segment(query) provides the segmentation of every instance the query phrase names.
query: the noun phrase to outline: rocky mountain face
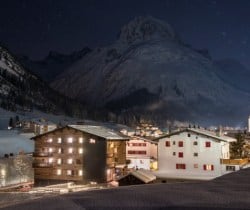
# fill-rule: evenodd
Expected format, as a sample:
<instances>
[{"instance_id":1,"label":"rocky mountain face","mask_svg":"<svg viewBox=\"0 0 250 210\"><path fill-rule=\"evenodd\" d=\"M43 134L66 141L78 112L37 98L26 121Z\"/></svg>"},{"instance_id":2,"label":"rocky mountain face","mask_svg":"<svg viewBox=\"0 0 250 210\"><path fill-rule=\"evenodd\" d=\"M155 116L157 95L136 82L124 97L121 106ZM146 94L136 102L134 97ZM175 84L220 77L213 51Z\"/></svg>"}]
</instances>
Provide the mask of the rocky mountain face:
<instances>
[{"instance_id":1,"label":"rocky mountain face","mask_svg":"<svg viewBox=\"0 0 250 210\"><path fill-rule=\"evenodd\" d=\"M170 25L152 17L138 17L130 22L121 29L119 37L112 45L102 48L96 49L86 55L80 60L58 76L52 84L53 88L70 97L79 99L92 107L109 109L111 119L117 121L125 123L147 119L162 123L168 120L185 120L203 124L226 123L235 123L245 119L250 112L249 101L250 103L249 91L242 91L236 86L227 81L231 78L226 71L220 69L219 65L214 63L208 55L202 51L195 50L183 43Z\"/></svg>"},{"instance_id":2,"label":"rocky mountain face","mask_svg":"<svg viewBox=\"0 0 250 210\"><path fill-rule=\"evenodd\" d=\"M68 99L49 87L49 86L38 77L26 70L8 50L0 46L0 107L5 108L3 109L14 111L21 110L30 111L35 108L46 112L59 113L73 114L79 110L83 109L81 105Z\"/></svg>"},{"instance_id":3,"label":"rocky mountain face","mask_svg":"<svg viewBox=\"0 0 250 210\"><path fill-rule=\"evenodd\" d=\"M36 61L30 59L26 56L19 56L18 60L25 68L30 70L43 79L44 81L49 82L53 81L57 76L58 75L82 58L91 51L88 47L86 47L82 49L82 50L74 52L71 54L67 55L52 51L47 55L44 59Z\"/></svg>"}]
</instances>

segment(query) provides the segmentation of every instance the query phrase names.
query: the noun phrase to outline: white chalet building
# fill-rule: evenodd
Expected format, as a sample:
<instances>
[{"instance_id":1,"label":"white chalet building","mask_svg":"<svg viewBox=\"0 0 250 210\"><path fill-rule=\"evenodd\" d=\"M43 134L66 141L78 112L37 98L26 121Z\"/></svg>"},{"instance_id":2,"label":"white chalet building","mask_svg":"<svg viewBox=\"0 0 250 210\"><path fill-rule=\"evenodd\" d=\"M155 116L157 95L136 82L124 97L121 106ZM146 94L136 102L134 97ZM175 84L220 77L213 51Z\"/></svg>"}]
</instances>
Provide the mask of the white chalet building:
<instances>
[{"instance_id":1,"label":"white chalet building","mask_svg":"<svg viewBox=\"0 0 250 210\"><path fill-rule=\"evenodd\" d=\"M153 169L157 169L157 142L153 141L137 136L132 136L130 137L131 139L127 142L126 149L126 159L129 163L128 168L140 169L144 169L148 170Z\"/></svg>"},{"instance_id":2,"label":"white chalet building","mask_svg":"<svg viewBox=\"0 0 250 210\"><path fill-rule=\"evenodd\" d=\"M227 173L231 171L226 170L227 166L221 163L226 159L230 159L230 155L229 146L230 142L236 141L235 139L208 131L207 130L191 128L185 128L187 129L180 130L158 138L158 170L156 173L157 177L168 178L198 179L203 180L212 179Z\"/></svg>"}]
</instances>

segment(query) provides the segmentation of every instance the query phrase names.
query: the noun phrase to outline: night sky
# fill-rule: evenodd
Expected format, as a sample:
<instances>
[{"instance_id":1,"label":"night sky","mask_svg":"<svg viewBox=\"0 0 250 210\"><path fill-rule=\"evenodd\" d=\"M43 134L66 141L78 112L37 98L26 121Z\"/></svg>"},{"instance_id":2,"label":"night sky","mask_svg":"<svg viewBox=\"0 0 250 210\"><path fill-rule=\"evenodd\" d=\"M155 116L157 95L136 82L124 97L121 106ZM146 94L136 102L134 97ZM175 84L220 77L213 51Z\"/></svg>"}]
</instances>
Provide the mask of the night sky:
<instances>
[{"instance_id":1,"label":"night sky","mask_svg":"<svg viewBox=\"0 0 250 210\"><path fill-rule=\"evenodd\" d=\"M207 48L214 59L231 58L235 58L250 68L250 61L248 60L250 53L250 0L70 0L9 0L0 2L0 42L7 46L11 51L17 54L27 55L34 59L39 59L46 56L50 50L66 53L81 49L86 46L93 48L97 46L104 46L110 44L115 40L120 28L125 24L136 16L149 15L163 20L172 25L184 41L196 48Z\"/></svg>"}]
</instances>

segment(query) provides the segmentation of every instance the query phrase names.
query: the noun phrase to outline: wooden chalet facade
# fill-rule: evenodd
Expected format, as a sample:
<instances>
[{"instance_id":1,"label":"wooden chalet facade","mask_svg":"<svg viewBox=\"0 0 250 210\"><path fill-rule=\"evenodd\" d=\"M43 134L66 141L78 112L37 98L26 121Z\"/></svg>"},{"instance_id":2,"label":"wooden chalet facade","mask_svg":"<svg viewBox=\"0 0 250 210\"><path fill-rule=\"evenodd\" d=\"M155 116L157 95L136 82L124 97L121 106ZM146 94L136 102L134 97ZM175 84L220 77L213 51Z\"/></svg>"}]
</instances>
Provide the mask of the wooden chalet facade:
<instances>
[{"instance_id":1,"label":"wooden chalet facade","mask_svg":"<svg viewBox=\"0 0 250 210\"><path fill-rule=\"evenodd\" d=\"M115 178L116 167L126 166L126 142L129 138L101 126L75 125L69 125L34 137L32 138L35 142L34 162L33 163L35 183L38 183L45 180L48 183L56 183L70 181L81 183L97 182L99 183L111 181Z\"/></svg>"}]
</instances>

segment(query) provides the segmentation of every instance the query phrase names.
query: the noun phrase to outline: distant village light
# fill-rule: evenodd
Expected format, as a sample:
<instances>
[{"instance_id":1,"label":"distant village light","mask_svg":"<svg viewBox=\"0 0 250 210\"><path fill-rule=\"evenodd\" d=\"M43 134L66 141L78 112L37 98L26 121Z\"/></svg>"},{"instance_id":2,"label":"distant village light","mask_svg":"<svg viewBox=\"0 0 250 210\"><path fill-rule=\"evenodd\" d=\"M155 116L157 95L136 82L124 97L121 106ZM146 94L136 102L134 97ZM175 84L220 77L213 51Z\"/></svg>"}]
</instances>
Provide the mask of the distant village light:
<instances>
[{"instance_id":1,"label":"distant village light","mask_svg":"<svg viewBox=\"0 0 250 210\"><path fill-rule=\"evenodd\" d=\"M52 143L53 141L52 137L51 139L50 137L48 140L49 143Z\"/></svg>"},{"instance_id":2,"label":"distant village light","mask_svg":"<svg viewBox=\"0 0 250 210\"><path fill-rule=\"evenodd\" d=\"M79 170L78 173L79 176L82 176L83 175L83 171L81 170Z\"/></svg>"},{"instance_id":3,"label":"distant village light","mask_svg":"<svg viewBox=\"0 0 250 210\"><path fill-rule=\"evenodd\" d=\"M57 169L57 175L61 175L62 174L62 170L61 169Z\"/></svg>"},{"instance_id":4,"label":"distant village light","mask_svg":"<svg viewBox=\"0 0 250 210\"><path fill-rule=\"evenodd\" d=\"M1 169L1 175L3 178L6 174L6 173L5 169Z\"/></svg>"},{"instance_id":5,"label":"distant village light","mask_svg":"<svg viewBox=\"0 0 250 210\"><path fill-rule=\"evenodd\" d=\"M49 148L49 153L52 153L53 152L53 148Z\"/></svg>"},{"instance_id":6,"label":"distant village light","mask_svg":"<svg viewBox=\"0 0 250 210\"><path fill-rule=\"evenodd\" d=\"M52 163L53 162L53 158L49 158L49 163Z\"/></svg>"},{"instance_id":7,"label":"distant village light","mask_svg":"<svg viewBox=\"0 0 250 210\"><path fill-rule=\"evenodd\" d=\"M73 148L72 147L68 149L68 153L73 153Z\"/></svg>"},{"instance_id":8,"label":"distant village light","mask_svg":"<svg viewBox=\"0 0 250 210\"><path fill-rule=\"evenodd\" d=\"M91 138L89 140L90 145L91 144L95 144L96 142L96 140Z\"/></svg>"}]
</instances>

